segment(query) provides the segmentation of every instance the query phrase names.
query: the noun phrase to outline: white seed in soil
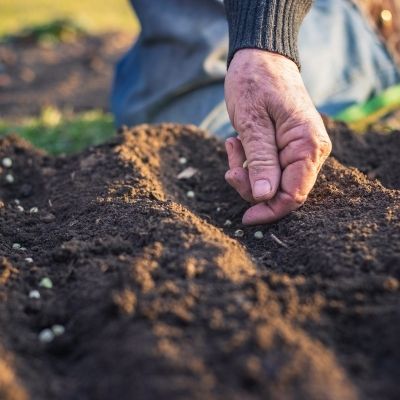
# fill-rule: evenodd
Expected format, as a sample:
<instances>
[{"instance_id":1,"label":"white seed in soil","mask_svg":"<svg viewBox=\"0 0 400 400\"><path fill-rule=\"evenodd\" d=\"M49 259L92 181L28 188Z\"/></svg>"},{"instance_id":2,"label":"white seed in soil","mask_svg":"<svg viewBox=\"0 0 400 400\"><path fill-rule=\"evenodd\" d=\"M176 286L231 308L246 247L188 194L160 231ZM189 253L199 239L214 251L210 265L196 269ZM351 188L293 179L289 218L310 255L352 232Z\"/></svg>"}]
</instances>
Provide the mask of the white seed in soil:
<instances>
[{"instance_id":1,"label":"white seed in soil","mask_svg":"<svg viewBox=\"0 0 400 400\"><path fill-rule=\"evenodd\" d=\"M192 191L188 191L186 194L188 198L194 198L195 197L195 193Z\"/></svg>"},{"instance_id":2,"label":"white seed in soil","mask_svg":"<svg viewBox=\"0 0 400 400\"><path fill-rule=\"evenodd\" d=\"M15 208L20 212L24 212L24 208L20 205L19 205Z\"/></svg>"},{"instance_id":3,"label":"white seed in soil","mask_svg":"<svg viewBox=\"0 0 400 400\"><path fill-rule=\"evenodd\" d=\"M39 291L37 290L31 290L29 293L29 298L34 299L40 299L41 296Z\"/></svg>"},{"instance_id":4,"label":"white seed in soil","mask_svg":"<svg viewBox=\"0 0 400 400\"><path fill-rule=\"evenodd\" d=\"M33 207L28 211L32 214L33 213L38 213L39 209L38 211L38 207Z\"/></svg>"},{"instance_id":5,"label":"white seed in soil","mask_svg":"<svg viewBox=\"0 0 400 400\"><path fill-rule=\"evenodd\" d=\"M65 327L57 324L58 325L53 325L51 329L55 336L59 336L64 334L65 332Z\"/></svg>"},{"instance_id":6,"label":"white seed in soil","mask_svg":"<svg viewBox=\"0 0 400 400\"><path fill-rule=\"evenodd\" d=\"M43 277L39 284L40 287L45 287L43 288L49 289L53 288L53 284L50 278L46 277Z\"/></svg>"},{"instance_id":7,"label":"white seed in soil","mask_svg":"<svg viewBox=\"0 0 400 400\"><path fill-rule=\"evenodd\" d=\"M189 179L193 177L198 171L198 170L192 167L187 167L177 175L177 179L181 180L182 179Z\"/></svg>"},{"instance_id":8,"label":"white seed in soil","mask_svg":"<svg viewBox=\"0 0 400 400\"><path fill-rule=\"evenodd\" d=\"M231 226L232 224L231 220L227 219L224 224L224 226Z\"/></svg>"},{"instance_id":9,"label":"white seed in soil","mask_svg":"<svg viewBox=\"0 0 400 400\"><path fill-rule=\"evenodd\" d=\"M2 159L2 165L6 168L11 168L12 166L12 159L8 157L6 157Z\"/></svg>"},{"instance_id":10,"label":"white seed in soil","mask_svg":"<svg viewBox=\"0 0 400 400\"><path fill-rule=\"evenodd\" d=\"M218 213L222 210L221 207L217 207L216 212L218 212Z\"/></svg>"},{"instance_id":11,"label":"white seed in soil","mask_svg":"<svg viewBox=\"0 0 400 400\"><path fill-rule=\"evenodd\" d=\"M26 257L25 260L27 263L33 263L33 258L29 257Z\"/></svg>"},{"instance_id":12,"label":"white seed in soil","mask_svg":"<svg viewBox=\"0 0 400 400\"><path fill-rule=\"evenodd\" d=\"M40 342L45 343L49 343L53 341L55 337L55 335L51 329L45 329L40 332L38 337Z\"/></svg>"},{"instance_id":13,"label":"white seed in soil","mask_svg":"<svg viewBox=\"0 0 400 400\"><path fill-rule=\"evenodd\" d=\"M12 184L10 183L14 183L14 178L12 174L7 174L5 177L6 182Z\"/></svg>"},{"instance_id":14,"label":"white seed in soil","mask_svg":"<svg viewBox=\"0 0 400 400\"><path fill-rule=\"evenodd\" d=\"M179 161L179 164L183 165L187 163L187 159L184 157L180 157L178 161Z\"/></svg>"},{"instance_id":15,"label":"white seed in soil","mask_svg":"<svg viewBox=\"0 0 400 400\"><path fill-rule=\"evenodd\" d=\"M18 243L13 243L12 248L12 249L16 250L20 250L21 249L21 245Z\"/></svg>"},{"instance_id":16,"label":"white seed in soil","mask_svg":"<svg viewBox=\"0 0 400 400\"><path fill-rule=\"evenodd\" d=\"M244 231L239 229L235 231L234 235L235 237L239 237L240 238L244 236Z\"/></svg>"},{"instance_id":17,"label":"white seed in soil","mask_svg":"<svg viewBox=\"0 0 400 400\"><path fill-rule=\"evenodd\" d=\"M257 231L254 233L254 237L257 239L261 239L265 236L264 235L262 231Z\"/></svg>"}]
</instances>

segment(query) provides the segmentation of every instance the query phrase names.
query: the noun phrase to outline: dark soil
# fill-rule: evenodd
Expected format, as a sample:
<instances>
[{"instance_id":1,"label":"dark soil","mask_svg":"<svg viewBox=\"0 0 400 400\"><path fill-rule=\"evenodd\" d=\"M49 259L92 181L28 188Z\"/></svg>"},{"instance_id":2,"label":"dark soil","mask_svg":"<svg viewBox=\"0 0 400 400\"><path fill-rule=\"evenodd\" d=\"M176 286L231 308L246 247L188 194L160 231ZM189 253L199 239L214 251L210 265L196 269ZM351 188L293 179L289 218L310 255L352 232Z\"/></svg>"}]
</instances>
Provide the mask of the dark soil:
<instances>
[{"instance_id":1,"label":"dark soil","mask_svg":"<svg viewBox=\"0 0 400 400\"><path fill-rule=\"evenodd\" d=\"M95 108L105 110L109 109L109 93L112 80L114 64L133 40L132 36L120 33L110 33L98 36L83 36L71 42L44 46L33 42L12 42L5 44L0 44L0 118L17 119L23 117L37 115L44 106L53 106L63 109L69 109L73 106L73 111L82 111Z\"/></svg>"},{"instance_id":2,"label":"dark soil","mask_svg":"<svg viewBox=\"0 0 400 400\"><path fill-rule=\"evenodd\" d=\"M12 157L13 166L0 172L0 398L5 400L168 399L335 399L398 399L400 394L400 296L400 193L398 160L400 133L356 137L341 126L332 130L335 157L328 160L306 205L277 224L248 228L240 225L244 205L223 180L226 162L222 144L191 127L163 125L155 127L143 126L122 132L111 142L78 155L61 158L49 157L17 138L0 139L0 158ZM38 333L55 324L65 325L65 334L45 345L38 340ZM177 180L176 175L189 165L200 170L189 180ZM43 277L51 277L53 289L37 287ZM41 299L29 299L28 292L39 288ZM27 210L37 206L40 212L19 211L15 199ZM4 179L11 170L16 182L9 184ZM236 240L234 231L243 228L245 237ZM265 239L255 239L253 233L262 229ZM189 162L183 167L177 159L185 156ZM27 250L12 249L13 243L18 243ZM189 190L195 191L195 199L186 197ZM223 226L227 218L232 221L232 226Z\"/></svg>"}]
</instances>

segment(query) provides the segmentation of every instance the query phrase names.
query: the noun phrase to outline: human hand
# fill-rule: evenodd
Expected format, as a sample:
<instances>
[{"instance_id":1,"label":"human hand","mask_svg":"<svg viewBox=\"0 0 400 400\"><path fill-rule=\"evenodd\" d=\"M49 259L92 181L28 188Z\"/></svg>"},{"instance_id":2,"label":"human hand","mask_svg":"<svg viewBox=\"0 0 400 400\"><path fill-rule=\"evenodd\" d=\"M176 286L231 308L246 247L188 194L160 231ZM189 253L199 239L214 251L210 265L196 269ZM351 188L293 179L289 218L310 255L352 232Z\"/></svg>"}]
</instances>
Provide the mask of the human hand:
<instances>
[{"instance_id":1,"label":"human hand","mask_svg":"<svg viewBox=\"0 0 400 400\"><path fill-rule=\"evenodd\" d=\"M280 55L257 49L242 49L237 52L231 61L225 80L225 100L232 125L239 134L239 138L229 138L226 142L229 164L229 169L225 176L226 180L244 199L252 204L243 217L243 223L248 225L270 223L280 219L303 204L315 183L319 171L333 148L321 118L307 92L296 64L287 58ZM246 160L247 168L243 166Z\"/></svg>"}]
</instances>

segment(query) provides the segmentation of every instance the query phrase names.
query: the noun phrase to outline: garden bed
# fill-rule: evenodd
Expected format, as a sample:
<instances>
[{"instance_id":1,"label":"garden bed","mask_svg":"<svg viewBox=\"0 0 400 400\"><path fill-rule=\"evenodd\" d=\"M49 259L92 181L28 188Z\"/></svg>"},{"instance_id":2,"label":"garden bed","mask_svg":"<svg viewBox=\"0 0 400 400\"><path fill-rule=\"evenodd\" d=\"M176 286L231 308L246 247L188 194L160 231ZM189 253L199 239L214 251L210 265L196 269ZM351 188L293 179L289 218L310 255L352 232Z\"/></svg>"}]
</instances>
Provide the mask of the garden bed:
<instances>
[{"instance_id":1,"label":"garden bed","mask_svg":"<svg viewBox=\"0 0 400 400\"><path fill-rule=\"evenodd\" d=\"M13 136L0 141L0 305L0 398L8 400L37 399L291 399L397 399L399 394L400 352L398 341L400 334L400 192L399 165L400 133L355 135L341 125L329 127L334 144L334 157L329 158L306 205L276 224L258 227L242 227L240 218L246 206L224 182L226 156L222 144L192 127L174 125L144 126L120 132L112 141L73 156L51 157ZM190 166L197 172L187 180L176 177Z\"/></svg>"}]
</instances>

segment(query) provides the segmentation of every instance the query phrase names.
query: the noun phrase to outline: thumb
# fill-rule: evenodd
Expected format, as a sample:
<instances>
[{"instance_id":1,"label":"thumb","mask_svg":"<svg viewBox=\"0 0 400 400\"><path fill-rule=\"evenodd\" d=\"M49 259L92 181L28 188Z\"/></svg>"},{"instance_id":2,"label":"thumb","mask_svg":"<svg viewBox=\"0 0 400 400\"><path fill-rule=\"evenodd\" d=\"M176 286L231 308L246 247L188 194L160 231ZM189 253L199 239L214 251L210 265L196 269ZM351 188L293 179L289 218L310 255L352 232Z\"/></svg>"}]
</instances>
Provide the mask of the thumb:
<instances>
[{"instance_id":1,"label":"thumb","mask_svg":"<svg viewBox=\"0 0 400 400\"><path fill-rule=\"evenodd\" d=\"M250 182L254 199L258 202L269 200L274 197L280 185L281 171L279 160L278 151L275 136L275 128L271 122L268 127L259 127L242 135L242 143L246 156Z\"/></svg>"}]
</instances>

